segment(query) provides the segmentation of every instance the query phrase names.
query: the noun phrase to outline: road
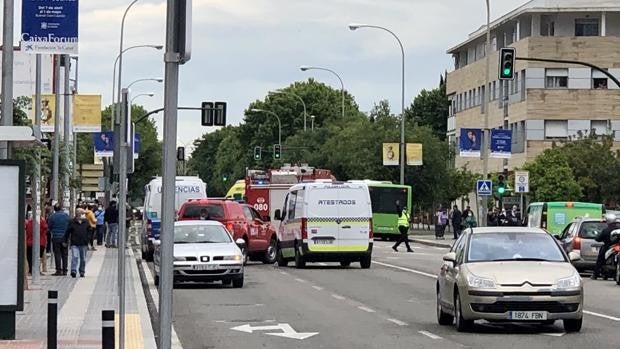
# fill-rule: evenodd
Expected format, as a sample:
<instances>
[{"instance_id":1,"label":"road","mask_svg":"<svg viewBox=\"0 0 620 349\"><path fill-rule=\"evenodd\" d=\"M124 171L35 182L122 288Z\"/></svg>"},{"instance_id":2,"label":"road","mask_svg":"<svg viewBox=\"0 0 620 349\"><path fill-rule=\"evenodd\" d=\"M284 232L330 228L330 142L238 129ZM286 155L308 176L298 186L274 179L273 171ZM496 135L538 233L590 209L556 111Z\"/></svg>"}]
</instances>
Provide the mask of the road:
<instances>
[{"instance_id":1,"label":"road","mask_svg":"<svg viewBox=\"0 0 620 349\"><path fill-rule=\"evenodd\" d=\"M472 333L458 333L451 327L439 326L436 321L435 308L435 275L441 263L441 256L446 252L444 248L414 245L415 253L393 252L388 242L376 242L372 269L362 271L357 263L345 269L333 263L312 264L306 269L283 268L271 265L251 264L246 269L246 283L243 289L225 288L219 285L183 285L174 290L174 326L185 349L224 348L480 348L558 348L618 347L617 329L620 325L620 309L609 302L620 290L613 282L594 281L584 278L586 292L584 326L580 333L565 334L560 321L553 326L477 324Z\"/></svg>"}]
</instances>

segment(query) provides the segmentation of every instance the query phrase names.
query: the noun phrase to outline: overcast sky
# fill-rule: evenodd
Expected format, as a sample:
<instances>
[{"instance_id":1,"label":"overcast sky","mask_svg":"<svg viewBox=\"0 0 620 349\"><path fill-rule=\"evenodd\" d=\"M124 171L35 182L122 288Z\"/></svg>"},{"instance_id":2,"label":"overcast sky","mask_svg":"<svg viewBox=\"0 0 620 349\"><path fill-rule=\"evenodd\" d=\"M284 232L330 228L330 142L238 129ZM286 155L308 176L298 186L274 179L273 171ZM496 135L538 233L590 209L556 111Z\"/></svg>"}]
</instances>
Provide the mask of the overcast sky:
<instances>
[{"instance_id":1,"label":"overcast sky","mask_svg":"<svg viewBox=\"0 0 620 349\"><path fill-rule=\"evenodd\" d=\"M401 37L406 51L406 94L407 104L423 88L436 88L441 72L452 69L452 58L445 53L446 49L466 39L467 35L485 23L485 0L193 0L193 53L191 61L181 67L179 100L181 106L199 106L205 100L228 101L228 122L236 124L242 120L244 110L250 102L263 98L269 90L286 86L293 82L313 77L339 89L337 79L324 71L302 72L297 67L302 64L328 67L341 74L347 90L354 96L362 111L369 111L377 101L388 99L396 112L400 105L400 52L394 39L385 32L367 29L352 32L347 27L347 23L356 22L387 26ZM118 49L121 17L130 0L81 0L80 5L80 93L102 93L104 106L110 103L112 68ZM141 44L164 44L166 0L139 0L128 15L125 30L125 47ZM163 77L163 52L147 49L137 49L126 53L123 73L125 84L140 78ZM209 130L200 126L199 112L179 112L178 144L188 144ZM163 106L163 85L155 83L135 84L132 93L156 92L156 97L136 100L151 110ZM526 0L492 0L492 17L496 18L523 4ZM16 36L19 31L20 8L18 4ZM160 127L162 119L160 115L156 119Z\"/></svg>"}]
</instances>

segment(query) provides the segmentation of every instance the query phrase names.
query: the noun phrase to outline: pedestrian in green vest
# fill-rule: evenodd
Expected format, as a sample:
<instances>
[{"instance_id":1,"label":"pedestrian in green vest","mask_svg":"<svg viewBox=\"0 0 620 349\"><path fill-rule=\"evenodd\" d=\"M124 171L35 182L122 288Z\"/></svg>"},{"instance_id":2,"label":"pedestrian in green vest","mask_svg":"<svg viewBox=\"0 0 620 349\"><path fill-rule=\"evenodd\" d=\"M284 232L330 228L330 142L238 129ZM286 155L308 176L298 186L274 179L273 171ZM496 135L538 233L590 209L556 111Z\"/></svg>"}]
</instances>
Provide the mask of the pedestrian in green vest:
<instances>
[{"instance_id":1,"label":"pedestrian in green vest","mask_svg":"<svg viewBox=\"0 0 620 349\"><path fill-rule=\"evenodd\" d=\"M399 214L398 222L398 226L400 234L398 240L393 247L394 252L398 252L398 246L403 242L405 243L408 252L415 252L411 248L409 244L408 233L411 220L410 215L406 207L404 207L401 212L399 205L397 205L398 214Z\"/></svg>"}]
</instances>

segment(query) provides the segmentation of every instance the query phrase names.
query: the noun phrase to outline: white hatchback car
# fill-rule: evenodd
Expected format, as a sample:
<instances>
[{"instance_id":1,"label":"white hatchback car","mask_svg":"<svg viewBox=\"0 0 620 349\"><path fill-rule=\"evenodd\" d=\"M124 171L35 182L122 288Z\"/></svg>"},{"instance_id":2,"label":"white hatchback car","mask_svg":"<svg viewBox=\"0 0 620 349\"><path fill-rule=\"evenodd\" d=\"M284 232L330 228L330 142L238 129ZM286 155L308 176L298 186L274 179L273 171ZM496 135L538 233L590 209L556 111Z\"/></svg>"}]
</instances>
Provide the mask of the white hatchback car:
<instances>
[{"instance_id":1,"label":"white hatchback car","mask_svg":"<svg viewBox=\"0 0 620 349\"><path fill-rule=\"evenodd\" d=\"M222 281L224 285L231 285L235 288L242 288L244 283L244 271L242 250L245 244L244 240L233 241L231 235L221 223L216 221L177 221L174 228L174 259L173 263L174 283L189 281L202 282ZM155 285L159 284L161 268L161 248L159 240L156 240L154 257Z\"/></svg>"}]
</instances>

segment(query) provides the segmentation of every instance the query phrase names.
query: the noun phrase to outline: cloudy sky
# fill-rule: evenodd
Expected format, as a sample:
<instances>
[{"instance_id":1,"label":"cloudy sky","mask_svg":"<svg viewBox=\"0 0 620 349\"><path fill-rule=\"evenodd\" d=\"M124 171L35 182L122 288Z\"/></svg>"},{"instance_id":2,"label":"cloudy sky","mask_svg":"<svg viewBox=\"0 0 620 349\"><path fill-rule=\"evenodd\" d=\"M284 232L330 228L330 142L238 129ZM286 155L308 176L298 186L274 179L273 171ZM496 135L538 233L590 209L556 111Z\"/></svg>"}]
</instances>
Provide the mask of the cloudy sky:
<instances>
[{"instance_id":1,"label":"cloudy sky","mask_svg":"<svg viewBox=\"0 0 620 349\"><path fill-rule=\"evenodd\" d=\"M406 97L409 102L422 88L435 88L443 70L451 69L452 59L445 53L446 49L464 40L468 34L485 23L485 0L193 0L193 55L191 61L181 67L179 100L181 106L197 106L204 100L228 101L229 121L235 125L242 120L244 110L250 102L264 97L268 91L311 77L339 88L337 79L324 71L302 72L297 67L302 64L328 67L340 73L347 89L355 98L363 111L367 111L379 100L388 99L395 109L400 105L400 55L397 44L386 32L368 29L351 32L346 25L352 22L375 24L389 27L402 39L406 52ZM80 8L80 93L102 93L104 106L110 103L112 68L117 54L122 13L131 0L81 0ZM164 44L166 0L140 0L129 13L125 30L125 47L142 44ZM163 77L163 52L150 49L136 49L125 54L124 75L125 84L140 78ZM179 112L178 144L188 144L209 130L200 126L199 112ZM149 110L163 106L163 85L155 83L135 84L132 93L156 92L156 97L139 99ZM526 0L492 0L492 18L500 16L522 4ZM161 126L162 115L155 118ZM21 11L18 4L17 18Z\"/></svg>"}]
</instances>

